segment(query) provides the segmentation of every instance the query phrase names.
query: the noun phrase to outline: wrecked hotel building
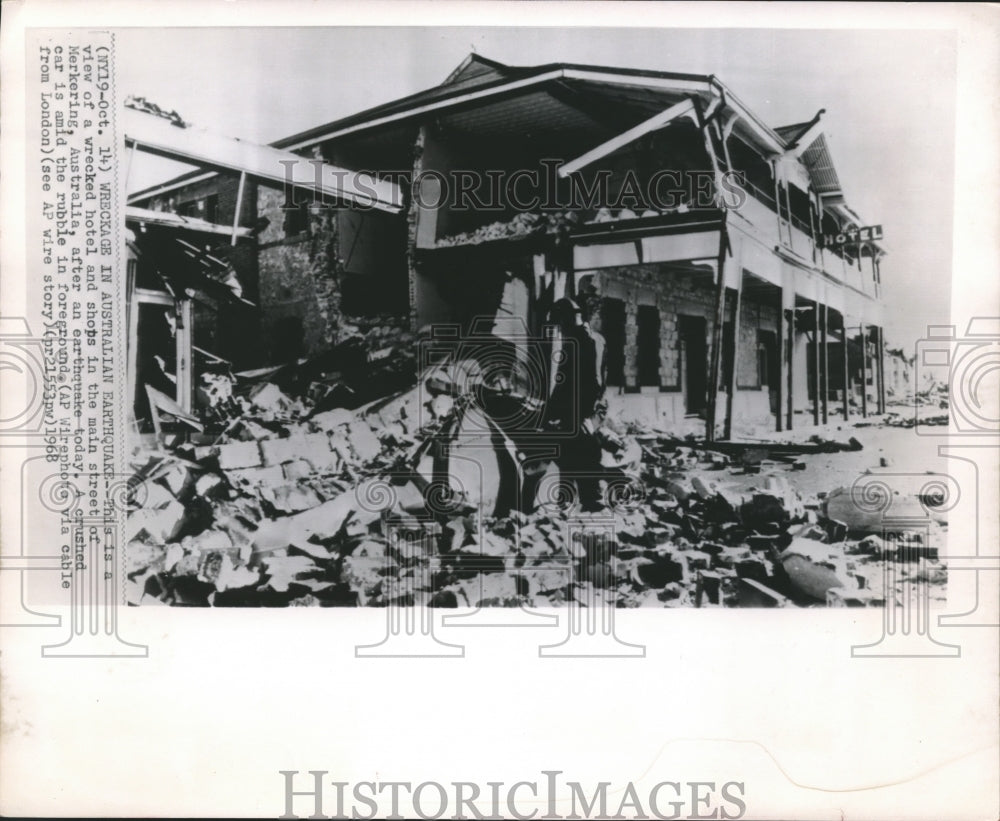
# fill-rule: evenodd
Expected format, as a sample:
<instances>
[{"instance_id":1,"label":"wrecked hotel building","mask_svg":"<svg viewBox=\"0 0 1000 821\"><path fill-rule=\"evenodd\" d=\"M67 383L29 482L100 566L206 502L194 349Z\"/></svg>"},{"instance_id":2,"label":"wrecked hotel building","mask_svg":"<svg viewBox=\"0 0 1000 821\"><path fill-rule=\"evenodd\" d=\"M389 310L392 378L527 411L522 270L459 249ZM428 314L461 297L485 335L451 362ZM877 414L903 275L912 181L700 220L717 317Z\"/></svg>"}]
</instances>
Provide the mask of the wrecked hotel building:
<instances>
[{"instance_id":1,"label":"wrecked hotel building","mask_svg":"<svg viewBox=\"0 0 1000 821\"><path fill-rule=\"evenodd\" d=\"M620 607L885 603L878 564L893 551L879 539L879 521L855 517L846 489L816 485L805 458L862 450L861 442L834 442L804 430L885 412L885 397L909 378L885 352L880 278L881 233L846 204L821 118L773 129L715 77L571 64L512 67L471 54L438 86L263 146L201 132L141 98L126 104L126 147L185 161L197 169L128 197L129 375L138 445L131 464L150 488L147 505L130 517L130 601L188 604L499 604L580 599L580 587L608 592ZM602 466L625 477L624 498L642 484L636 505L613 511L614 538L595 537L546 500L546 442L493 412L513 395L520 410L544 402L556 380L561 338L550 309L568 296L605 344L607 424L598 430ZM463 361L476 361L485 384L490 357L500 349L505 368L477 437L462 439L483 395L461 382ZM397 548L399 527L430 548ZM936 562L936 549L926 542L912 555ZM386 511L366 505L390 486ZM440 479L452 490L433 500Z\"/></svg>"},{"instance_id":2,"label":"wrecked hotel building","mask_svg":"<svg viewBox=\"0 0 1000 821\"><path fill-rule=\"evenodd\" d=\"M446 322L468 327L474 317L510 315L532 335L542 338L550 302L566 294L592 306L591 325L607 339L609 399L614 413L663 427L694 416L716 419L710 435L729 433L733 418L781 431L853 412L882 411L884 393L879 264L884 252L876 239L856 233L865 223L846 203L822 128L821 112L812 121L771 129L715 77L566 64L512 68L472 54L439 86L279 141L274 146L302 157L301 189L231 171L199 170L130 196L136 227L155 226L156 218L139 219L143 211L169 212L189 218L193 245L222 248L231 259L247 305L222 307L216 316L195 324L196 347L244 369L280 364L338 343L345 328L396 327L412 331ZM315 160L377 177L401 209L385 209L322 197L308 184Z\"/></svg>"}]
</instances>

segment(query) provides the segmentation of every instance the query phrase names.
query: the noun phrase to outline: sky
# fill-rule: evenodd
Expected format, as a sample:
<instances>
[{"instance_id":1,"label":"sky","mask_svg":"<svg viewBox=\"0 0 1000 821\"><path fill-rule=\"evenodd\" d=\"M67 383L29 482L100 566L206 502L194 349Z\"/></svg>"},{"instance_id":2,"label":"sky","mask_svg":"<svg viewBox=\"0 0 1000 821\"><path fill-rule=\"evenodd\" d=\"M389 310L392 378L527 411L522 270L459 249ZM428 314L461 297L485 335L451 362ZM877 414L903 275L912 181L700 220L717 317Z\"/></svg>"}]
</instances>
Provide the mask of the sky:
<instances>
[{"instance_id":1,"label":"sky","mask_svg":"<svg viewBox=\"0 0 1000 821\"><path fill-rule=\"evenodd\" d=\"M512 65L533 65L562 61L715 75L771 127L808 120L824 107L825 134L849 203L868 224L882 224L888 256L882 264L887 343L910 349L929 323L948 323L952 250L956 44L952 32L929 30L678 29L390 27L295 28L119 29L116 35L118 93L143 96L191 123L223 134L266 143L438 84L471 52ZM129 173L131 192L181 173L186 167L139 154Z\"/></svg>"}]
</instances>

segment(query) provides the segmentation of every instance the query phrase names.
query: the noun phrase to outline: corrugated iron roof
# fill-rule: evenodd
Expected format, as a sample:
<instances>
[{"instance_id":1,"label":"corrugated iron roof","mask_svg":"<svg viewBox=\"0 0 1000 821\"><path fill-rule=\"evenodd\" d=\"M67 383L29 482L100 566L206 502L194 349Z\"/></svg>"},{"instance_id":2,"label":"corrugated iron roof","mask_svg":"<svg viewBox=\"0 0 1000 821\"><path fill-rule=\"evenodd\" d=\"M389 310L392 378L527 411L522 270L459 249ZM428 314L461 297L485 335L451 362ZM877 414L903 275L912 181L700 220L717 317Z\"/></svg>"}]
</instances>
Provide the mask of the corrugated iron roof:
<instances>
[{"instance_id":1,"label":"corrugated iron roof","mask_svg":"<svg viewBox=\"0 0 1000 821\"><path fill-rule=\"evenodd\" d=\"M814 187L818 193L828 196L842 194L841 184L834 165L825 136L821 133L801 156L801 160L809 172Z\"/></svg>"},{"instance_id":2,"label":"corrugated iron roof","mask_svg":"<svg viewBox=\"0 0 1000 821\"><path fill-rule=\"evenodd\" d=\"M172 212L158 211L127 205L125 209L126 222L143 223L170 227L198 232L231 236L234 231L232 226L221 225L198 218L180 215ZM235 229L237 237L251 236L252 229L245 227L239 227Z\"/></svg>"}]
</instances>

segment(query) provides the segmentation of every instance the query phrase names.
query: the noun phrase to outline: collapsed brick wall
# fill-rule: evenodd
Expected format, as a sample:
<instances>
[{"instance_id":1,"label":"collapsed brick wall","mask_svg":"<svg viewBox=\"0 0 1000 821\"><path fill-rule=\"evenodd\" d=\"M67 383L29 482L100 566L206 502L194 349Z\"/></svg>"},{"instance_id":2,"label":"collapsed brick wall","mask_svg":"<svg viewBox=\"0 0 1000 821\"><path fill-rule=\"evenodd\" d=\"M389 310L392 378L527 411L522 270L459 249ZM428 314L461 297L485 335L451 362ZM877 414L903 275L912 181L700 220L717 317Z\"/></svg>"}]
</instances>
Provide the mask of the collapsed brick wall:
<instances>
[{"instance_id":1,"label":"collapsed brick wall","mask_svg":"<svg viewBox=\"0 0 1000 821\"><path fill-rule=\"evenodd\" d=\"M261 187L257 195L258 216L268 219L268 225L259 235L258 264L262 328L267 361L272 364L314 354L342 341L353 333L410 327L409 307L397 311L398 294L389 288L406 278L405 238L402 217L390 218L380 214L363 215L370 221L375 220L382 244L372 250L375 254L360 266L366 270L350 272L344 259L359 247L357 234L353 240L341 209L314 204L307 206L308 218L302 222L303 231L289 235L284 191ZM369 277L384 299L385 311L369 316L351 314L344 290L345 280L349 275ZM390 219L399 219L400 225L391 224ZM398 260L394 250L399 245Z\"/></svg>"},{"instance_id":2,"label":"collapsed brick wall","mask_svg":"<svg viewBox=\"0 0 1000 821\"><path fill-rule=\"evenodd\" d=\"M212 239L218 254L231 259L243 286L243 295L258 307L220 318L218 328L212 328L209 336L218 341L212 351L232 359L239 368L276 364L323 350L359 328L363 333L375 327L396 329L410 325L406 310L376 316L362 317L345 315L341 309L341 283L345 268L341 253L340 209L308 205L308 217L295 226L286 221L286 194L280 189L247 182L244 192L239 225L252 227L261 217L268 221L255 240L241 240L238 248L230 250L228 238L220 235ZM237 177L218 175L136 203L142 207L175 213L181 205L215 195L217 204L213 217L216 224L231 225L235 215L238 186ZM377 265L394 267L392 271L379 271L380 275L406 277L405 227L400 223L398 243L394 233L385 240L401 246L398 263L377 259ZM307 195L299 191L295 200L307 199ZM294 226L305 230L289 234ZM380 215L371 215L370 219L385 218Z\"/></svg>"},{"instance_id":3,"label":"collapsed brick wall","mask_svg":"<svg viewBox=\"0 0 1000 821\"><path fill-rule=\"evenodd\" d=\"M257 198L258 215L269 220L268 226L260 233L258 257L260 301L265 352L268 362L275 363L317 351L338 341L341 327L339 276L343 267L340 257L337 211L331 208L310 207L305 230L289 236L286 232L285 194L280 189L260 187Z\"/></svg>"}]
</instances>

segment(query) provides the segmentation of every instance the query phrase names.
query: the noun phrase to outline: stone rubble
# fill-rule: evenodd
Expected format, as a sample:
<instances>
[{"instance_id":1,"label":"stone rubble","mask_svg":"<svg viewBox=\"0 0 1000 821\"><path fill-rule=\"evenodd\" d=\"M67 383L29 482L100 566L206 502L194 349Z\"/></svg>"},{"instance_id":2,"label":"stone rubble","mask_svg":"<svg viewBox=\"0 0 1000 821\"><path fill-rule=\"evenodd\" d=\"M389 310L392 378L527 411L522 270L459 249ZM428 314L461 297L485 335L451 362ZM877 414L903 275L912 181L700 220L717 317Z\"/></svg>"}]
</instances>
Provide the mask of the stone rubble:
<instances>
[{"instance_id":1,"label":"stone rubble","mask_svg":"<svg viewBox=\"0 0 1000 821\"><path fill-rule=\"evenodd\" d=\"M244 397L244 411L219 435L133 453L132 465L139 488L128 524L127 587L129 603L189 606L373 606L421 604L437 607L588 605L599 599L623 607L715 607L876 606L884 604L883 563L900 559L896 541L886 542L879 526L850 503L850 489L834 488L822 498L802 498L789 475L800 461L745 460L696 443L684 445L654 433L630 435L611 421L601 436L615 447L614 464L634 463L639 475L606 508L586 514L563 498L530 511L488 517L460 500L435 498L434 489L410 468L415 453L457 410L452 398L441 393L420 406L416 388L357 409L319 409L307 399L290 397L274 383L263 383ZM922 546L898 566L895 596L905 580L927 581L940 599L947 571L924 534L902 534ZM932 543L942 537L939 523L929 532Z\"/></svg>"}]
</instances>

